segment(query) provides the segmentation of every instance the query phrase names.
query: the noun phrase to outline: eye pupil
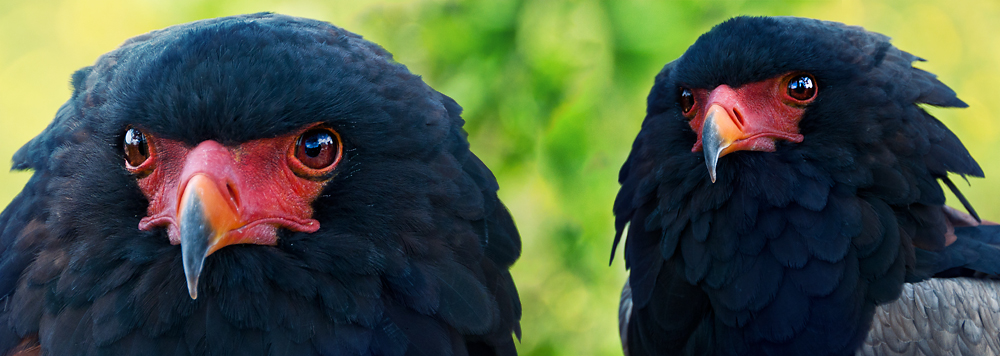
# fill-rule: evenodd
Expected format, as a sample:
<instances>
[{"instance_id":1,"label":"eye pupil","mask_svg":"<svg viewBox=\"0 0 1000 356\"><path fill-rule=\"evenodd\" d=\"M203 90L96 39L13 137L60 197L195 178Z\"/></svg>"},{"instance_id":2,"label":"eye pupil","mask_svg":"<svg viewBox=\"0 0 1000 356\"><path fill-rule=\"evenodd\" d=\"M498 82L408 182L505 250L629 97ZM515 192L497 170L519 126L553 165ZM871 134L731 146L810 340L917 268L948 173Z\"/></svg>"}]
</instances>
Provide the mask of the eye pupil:
<instances>
[{"instance_id":1,"label":"eye pupil","mask_svg":"<svg viewBox=\"0 0 1000 356\"><path fill-rule=\"evenodd\" d=\"M132 167L138 167L149 158L149 148L145 137L142 132L134 128L130 128L125 132L124 143L124 153L127 164Z\"/></svg>"},{"instance_id":2,"label":"eye pupil","mask_svg":"<svg viewBox=\"0 0 1000 356\"><path fill-rule=\"evenodd\" d=\"M681 92L680 92L678 101L681 106L683 113L686 114L690 112L693 108L694 104L694 100L693 93L687 88L681 88Z\"/></svg>"},{"instance_id":3,"label":"eye pupil","mask_svg":"<svg viewBox=\"0 0 1000 356\"><path fill-rule=\"evenodd\" d=\"M815 81L811 75L801 75L792 79L788 84L788 95L794 99L799 100L808 100L814 97L816 93Z\"/></svg>"},{"instance_id":4,"label":"eye pupil","mask_svg":"<svg viewBox=\"0 0 1000 356\"><path fill-rule=\"evenodd\" d=\"M339 141L329 129L314 129L306 132L299 138L295 152L295 158L299 160L305 167L312 169L323 169L332 165L338 160L340 153Z\"/></svg>"},{"instance_id":5,"label":"eye pupil","mask_svg":"<svg viewBox=\"0 0 1000 356\"><path fill-rule=\"evenodd\" d=\"M321 133L314 134L306 138L303 143L305 153L308 157L315 158L321 154L324 147L328 147L333 144L333 138L326 132L319 132Z\"/></svg>"}]
</instances>

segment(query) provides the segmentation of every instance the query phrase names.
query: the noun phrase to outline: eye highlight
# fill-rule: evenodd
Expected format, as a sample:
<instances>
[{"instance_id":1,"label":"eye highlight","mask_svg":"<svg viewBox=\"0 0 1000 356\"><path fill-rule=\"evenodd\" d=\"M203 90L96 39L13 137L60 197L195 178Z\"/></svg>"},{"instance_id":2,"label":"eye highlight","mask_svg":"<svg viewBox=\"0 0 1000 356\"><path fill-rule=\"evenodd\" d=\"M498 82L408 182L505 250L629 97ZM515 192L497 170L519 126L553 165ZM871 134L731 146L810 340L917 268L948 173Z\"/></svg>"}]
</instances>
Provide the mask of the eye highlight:
<instances>
[{"instance_id":1,"label":"eye highlight","mask_svg":"<svg viewBox=\"0 0 1000 356\"><path fill-rule=\"evenodd\" d=\"M125 133L123 141L123 150L126 167L131 170L138 170L150 158L151 154L147 139L141 131L133 127L129 127Z\"/></svg>"},{"instance_id":2,"label":"eye highlight","mask_svg":"<svg viewBox=\"0 0 1000 356\"><path fill-rule=\"evenodd\" d=\"M308 130L298 137L295 141L291 156L293 170L300 175L311 177L319 177L331 172L341 158L343 149L340 137L335 131L325 127L317 127Z\"/></svg>"},{"instance_id":3,"label":"eye highlight","mask_svg":"<svg viewBox=\"0 0 1000 356\"><path fill-rule=\"evenodd\" d=\"M695 99L693 94L690 89L681 87L678 97L678 103L680 104L683 114L689 114L693 108L695 103Z\"/></svg>"},{"instance_id":4,"label":"eye highlight","mask_svg":"<svg viewBox=\"0 0 1000 356\"><path fill-rule=\"evenodd\" d=\"M816 80L812 75L807 73L800 73L791 76L787 84L787 89L786 94L791 98L798 101L807 101L812 99L817 95Z\"/></svg>"}]
</instances>

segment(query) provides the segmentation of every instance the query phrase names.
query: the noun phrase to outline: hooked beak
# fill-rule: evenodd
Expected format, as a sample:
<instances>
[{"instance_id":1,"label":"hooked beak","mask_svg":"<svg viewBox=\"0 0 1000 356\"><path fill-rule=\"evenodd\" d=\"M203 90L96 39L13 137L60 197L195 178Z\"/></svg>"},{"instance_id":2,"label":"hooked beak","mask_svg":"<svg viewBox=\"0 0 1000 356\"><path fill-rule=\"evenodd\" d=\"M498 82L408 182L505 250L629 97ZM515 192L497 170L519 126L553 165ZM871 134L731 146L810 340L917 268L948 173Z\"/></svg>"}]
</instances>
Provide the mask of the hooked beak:
<instances>
[{"instance_id":1,"label":"hooked beak","mask_svg":"<svg viewBox=\"0 0 1000 356\"><path fill-rule=\"evenodd\" d=\"M707 111L702 129L702 147L707 168L712 182L717 180L716 169L719 158L733 151L732 147L732 143L744 136L742 128L738 120L730 116L728 112L720 105L714 104Z\"/></svg>"},{"instance_id":2,"label":"hooked beak","mask_svg":"<svg viewBox=\"0 0 1000 356\"><path fill-rule=\"evenodd\" d=\"M195 174L188 181L184 188L182 197L178 209L179 226L183 265L189 293L192 299L197 299L197 290L199 277L206 257L220 248L230 244L226 238L228 232L243 225L232 201L230 194L221 192L217 184L204 174Z\"/></svg>"}]
</instances>

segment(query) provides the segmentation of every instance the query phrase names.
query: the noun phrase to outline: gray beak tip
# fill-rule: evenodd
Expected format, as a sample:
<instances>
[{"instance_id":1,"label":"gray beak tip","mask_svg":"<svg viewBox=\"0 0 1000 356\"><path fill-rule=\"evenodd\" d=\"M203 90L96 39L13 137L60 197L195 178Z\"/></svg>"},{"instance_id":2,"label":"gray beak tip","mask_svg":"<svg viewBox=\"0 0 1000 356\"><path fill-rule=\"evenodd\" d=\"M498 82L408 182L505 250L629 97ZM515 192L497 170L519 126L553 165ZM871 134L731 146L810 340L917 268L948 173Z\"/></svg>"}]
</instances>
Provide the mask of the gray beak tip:
<instances>
[{"instance_id":1,"label":"gray beak tip","mask_svg":"<svg viewBox=\"0 0 1000 356\"><path fill-rule=\"evenodd\" d=\"M715 183L717 179L717 168L720 152L726 147L710 146L705 146L703 149L705 153L704 153L706 164L707 169L712 183Z\"/></svg>"},{"instance_id":2,"label":"gray beak tip","mask_svg":"<svg viewBox=\"0 0 1000 356\"><path fill-rule=\"evenodd\" d=\"M192 299L197 299L199 278L203 267L204 257L189 262L186 258L184 265L185 275L189 294Z\"/></svg>"},{"instance_id":3,"label":"gray beak tip","mask_svg":"<svg viewBox=\"0 0 1000 356\"><path fill-rule=\"evenodd\" d=\"M723 151L731 144L724 141L717 129L717 125L714 124L715 112L713 111L706 117L702 131L702 148L707 169L712 183L715 183L717 179L716 169L719 159Z\"/></svg>"},{"instance_id":4,"label":"gray beak tip","mask_svg":"<svg viewBox=\"0 0 1000 356\"><path fill-rule=\"evenodd\" d=\"M189 294L192 300L196 300L197 298L197 279L196 277L193 281L191 280L188 281L188 288Z\"/></svg>"},{"instance_id":5,"label":"gray beak tip","mask_svg":"<svg viewBox=\"0 0 1000 356\"><path fill-rule=\"evenodd\" d=\"M205 216L201 201L197 195L187 201L185 208L185 213L181 218L180 226L181 244L181 252L184 272L189 294L192 299L196 299L198 283L209 248L208 239L212 232Z\"/></svg>"}]
</instances>

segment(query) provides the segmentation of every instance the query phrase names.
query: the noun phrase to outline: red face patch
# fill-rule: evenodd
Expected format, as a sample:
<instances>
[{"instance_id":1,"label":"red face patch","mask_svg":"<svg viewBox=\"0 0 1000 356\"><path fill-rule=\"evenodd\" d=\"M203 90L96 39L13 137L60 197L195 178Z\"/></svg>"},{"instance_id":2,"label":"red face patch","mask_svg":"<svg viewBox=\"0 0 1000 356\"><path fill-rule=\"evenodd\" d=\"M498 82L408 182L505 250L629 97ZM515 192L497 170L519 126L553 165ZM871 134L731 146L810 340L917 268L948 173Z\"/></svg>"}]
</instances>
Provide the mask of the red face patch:
<instances>
[{"instance_id":1,"label":"red face patch","mask_svg":"<svg viewBox=\"0 0 1000 356\"><path fill-rule=\"evenodd\" d=\"M138 184L150 203L145 217L140 220L139 228L143 230L166 227L172 244L180 244L179 215L181 199L193 176L200 176L199 189L216 189L220 198L212 200L205 210L220 209L232 213L232 221L216 228L224 229L210 251L232 244L245 243L271 245L277 244L276 230L280 228L303 232L316 232L319 228L319 222L312 218L312 204L339 163L343 153L340 136L333 130L317 124L309 126L291 134L273 138L253 140L230 148L210 139L191 148L178 141L162 139L132 127L126 134L126 168L138 177ZM145 148L139 142L138 136L142 136ZM203 184L214 187L202 188Z\"/></svg>"},{"instance_id":2,"label":"red face patch","mask_svg":"<svg viewBox=\"0 0 1000 356\"><path fill-rule=\"evenodd\" d=\"M811 74L800 72L794 72L758 82L746 84L735 89L725 85L721 85L711 90L699 88L690 89L682 88L679 101L692 129L697 133L698 139L692 148L692 152L702 152L704 124L710 110L713 106L717 106L726 117L716 117L712 120L719 125L724 140L728 140L728 146L723 150L722 155L741 150L747 150L773 152L775 148L775 140L779 139L794 142L801 142L803 137L798 131L798 126L807 105L815 99L818 92L815 79ZM729 120L722 123L718 120Z\"/></svg>"}]
</instances>

